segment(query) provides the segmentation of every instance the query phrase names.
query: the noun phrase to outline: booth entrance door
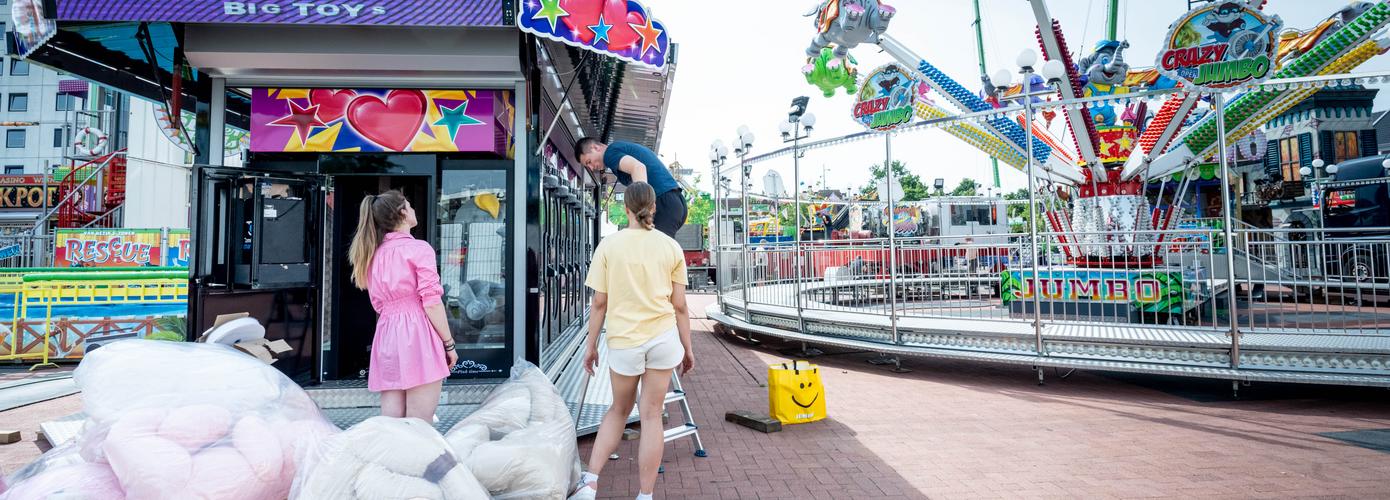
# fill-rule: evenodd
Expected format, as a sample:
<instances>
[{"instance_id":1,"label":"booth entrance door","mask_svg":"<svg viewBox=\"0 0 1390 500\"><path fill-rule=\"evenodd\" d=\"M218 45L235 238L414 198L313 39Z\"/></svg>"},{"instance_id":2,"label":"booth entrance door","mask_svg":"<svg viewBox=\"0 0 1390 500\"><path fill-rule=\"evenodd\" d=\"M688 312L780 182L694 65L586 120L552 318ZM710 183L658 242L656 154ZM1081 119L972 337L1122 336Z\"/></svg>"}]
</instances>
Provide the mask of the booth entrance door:
<instances>
[{"instance_id":1,"label":"booth entrance door","mask_svg":"<svg viewBox=\"0 0 1390 500\"><path fill-rule=\"evenodd\" d=\"M341 380L365 379L370 359L370 351L377 317L366 291L357 289L351 282L352 267L347 255L360 218L360 204L365 197L392 189L401 191L416 212L418 224L411 232L415 238L433 243L435 203L430 202L434 192L431 176L403 175L345 175L332 177L330 199L331 234L329 238L331 253L326 260L332 273L331 305L330 342L325 350L325 378Z\"/></svg>"},{"instance_id":2,"label":"booth entrance door","mask_svg":"<svg viewBox=\"0 0 1390 500\"><path fill-rule=\"evenodd\" d=\"M236 168L196 167L194 177L191 262L189 313L190 341L212 326L218 315L246 313L266 327L266 339L286 341L294 351L273 365L301 385L316 380L316 343L319 337L321 276L317 262L320 250L323 198L321 177L314 175Z\"/></svg>"}]
</instances>

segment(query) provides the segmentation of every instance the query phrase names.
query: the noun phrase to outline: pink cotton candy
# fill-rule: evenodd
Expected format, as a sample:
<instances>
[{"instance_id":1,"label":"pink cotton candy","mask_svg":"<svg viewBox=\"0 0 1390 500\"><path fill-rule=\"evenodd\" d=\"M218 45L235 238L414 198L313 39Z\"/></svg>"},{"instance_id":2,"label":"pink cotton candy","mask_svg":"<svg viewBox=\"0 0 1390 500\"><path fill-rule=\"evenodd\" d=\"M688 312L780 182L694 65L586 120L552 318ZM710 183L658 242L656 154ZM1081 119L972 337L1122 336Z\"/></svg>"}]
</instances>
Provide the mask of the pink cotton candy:
<instances>
[{"instance_id":1,"label":"pink cotton candy","mask_svg":"<svg viewBox=\"0 0 1390 500\"><path fill-rule=\"evenodd\" d=\"M298 469L304 465L302 461L308 453L331 435L342 432L339 428L325 420L313 419L292 421L276 427L275 431L281 439L281 445L285 456L282 481L288 485L292 483Z\"/></svg>"},{"instance_id":2,"label":"pink cotton candy","mask_svg":"<svg viewBox=\"0 0 1390 500\"><path fill-rule=\"evenodd\" d=\"M168 408L145 408L125 412L120 415L111 426L107 435L118 439L140 437L147 437L156 434L161 424L169 414Z\"/></svg>"},{"instance_id":3,"label":"pink cotton candy","mask_svg":"<svg viewBox=\"0 0 1390 500\"><path fill-rule=\"evenodd\" d=\"M180 498L188 482L191 470L191 456L184 447L172 441L157 437L137 437L132 439L114 440L108 439L103 448L112 470L127 494L132 498L145 499Z\"/></svg>"},{"instance_id":4,"label":"pink cotton candy","mask_svg":"<svg viewBox=\"0 0 1390 500\"><path fill-rule=\"evenodd\" d=\"M264 493L270 485L254 476L252 469L245 458L234 447L216 446L204 450L192 456L192 473L188 481L186 497L210 500L255 500L264 498Z\"/></svg>"},{"instance_id":5,"label":"pink cotton candy","mask_svg":"<svg viewBox=\"0 0 1390 500\"><path fill-rule=\"evenodd\" d=\"M4 492L9 500L45 500L56 497L77 500L123 500L127 497L109 466L102 464L79 463L71 465L53 467L16 484L8 492L0 486L0 492Z\"/></svg>"},{"instance_id":6,"label":"pink cotton candy","mask_svg":"<svg viewBox=\"0 0 1390 500\"><path fill-rule=\"evenodd\" d=\"M245 458L258 480L278 482L283 473L285 455L280 438L272 431L270 426L260 416L250 415L238 421L232 432L233 443L237 451Z\"/></svg>"},{"instance_id":7,"label":"pink cotton candy","mask_svg":"<svg viewBox=\"0 0 1390 500\"><path fill-rule=\"evenodd\" d=\"M160 426L159 431L161 436L183 446L190 451L195 451L220 439L227 434L231 427L232 419L231 415L226 409L219 406L205 404L181 407L171 411Z\"/></svg>"}]
</instances>

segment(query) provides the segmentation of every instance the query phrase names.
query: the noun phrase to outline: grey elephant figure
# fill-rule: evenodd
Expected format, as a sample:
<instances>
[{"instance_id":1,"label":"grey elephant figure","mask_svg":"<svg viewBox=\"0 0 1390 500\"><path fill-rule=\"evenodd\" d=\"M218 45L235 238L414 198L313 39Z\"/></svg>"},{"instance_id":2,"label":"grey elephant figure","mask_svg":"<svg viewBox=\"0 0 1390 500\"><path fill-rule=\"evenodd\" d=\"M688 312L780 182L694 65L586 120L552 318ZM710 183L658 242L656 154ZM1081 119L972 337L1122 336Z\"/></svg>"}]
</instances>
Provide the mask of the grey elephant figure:
<instances>
[{"instance_id":1,"label":"grey elephant figure","mask_svg":"<svg viewBox=\"0 0 1390 500\"><path fill-rule=\"evenodd\" d=\"M1086 71L1087 82L1083 90L1083 96L1089 97L1129 93L1129 89L1123 86L1130 68L1123 58L1123 52L1129 45L1127 41L1102 40L1096 44L1094 52L1078 61L1078 66ZM1097 126L1117 126L1115 110L1108 104L1099 104L1090 106L1092 117Z\"/></svg>"},{"instance_id":2,"label":"grey elephant figure","mask_svg":"<svg viewBox=\"0 0 1390 500\"><path fill-rule=\"evenodd\" d=\"M809 17L814 16L818 34L813 40L806 52L808 58L813 58L819 55L823 48L834 45L834 55L836 59L832 64L843 60L851 49L862 43L878 43L880 36L887 31L889 23L896 13L896 9L877 0L825 0L805 15Z\"/></svg>"}]
</instances>

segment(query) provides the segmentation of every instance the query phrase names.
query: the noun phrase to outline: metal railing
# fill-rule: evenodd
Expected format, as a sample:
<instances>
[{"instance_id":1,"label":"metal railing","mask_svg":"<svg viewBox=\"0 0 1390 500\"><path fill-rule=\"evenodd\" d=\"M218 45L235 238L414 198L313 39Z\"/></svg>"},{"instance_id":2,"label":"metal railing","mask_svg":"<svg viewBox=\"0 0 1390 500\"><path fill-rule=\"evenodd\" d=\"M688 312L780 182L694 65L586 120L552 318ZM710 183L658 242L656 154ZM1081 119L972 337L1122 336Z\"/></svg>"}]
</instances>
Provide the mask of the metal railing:
<instances>
[{"instance_id":1,"label":"metal railing","mask_svg":"<svg viewBox=\"0 0 1390 500\"><path fill-rule=\"evenodd\" d=\"M54 236L50 234L32 234L26 231L18 234L0 235L0 267L7 268L22 268L47 267L52 265L53 254Z\"/></svg>"},{"instance_id":2,"label":"metal railing","mask_svg":"<svg viewBox=\"0 0 1390 500\"><path fill-rule=\"evenodd\" d=\"M808 241L802 244L803 265L797 266L794 243L720 247L719 269L724 299L732 299L741 310L763 305L798 318L819 313L849 313L903 318L1032 322L1032 310L1038 307L1043 326L1060 324L1102 326L1141 325L1218 333L1230 332L1233 320L1241 331L1315 335L1390 335L1390 238L1350 237L1345 230L1298 231L1259 229L1242 224L1232 230L1233 245L1225 245L1220 228L1130 232L1120 243L1072 244L1072 251L1093 252L1097 246L1110 247L1104 254L1149 253L1153 257L1088 268L1069 265L1059 235L1075 242L1077 234L1040 233L1039 263L1028 262L1027 234L990 235L986 244L962 237L898 238L895 269L887 239ZM1226 304L1229 292L1237 295L1234 315ZM1234 269L1227 269L1225 252L1233 251Z\"/></svg>"}]
</instances>

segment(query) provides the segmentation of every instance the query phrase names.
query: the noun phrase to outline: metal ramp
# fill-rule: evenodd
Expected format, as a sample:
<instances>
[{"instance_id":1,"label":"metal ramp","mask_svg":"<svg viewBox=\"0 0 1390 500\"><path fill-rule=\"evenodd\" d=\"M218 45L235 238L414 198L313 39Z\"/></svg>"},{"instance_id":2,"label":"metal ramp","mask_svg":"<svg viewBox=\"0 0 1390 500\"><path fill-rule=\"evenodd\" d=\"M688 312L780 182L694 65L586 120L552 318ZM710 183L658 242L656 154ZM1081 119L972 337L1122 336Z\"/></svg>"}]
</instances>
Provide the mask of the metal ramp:
<instances>
[{"instance_id":1,"label":"metal ramp","mask_svg":"<svg viewBox=\"0 0 1390 500\"><path fill-rule=\"evenodd\" d=\"M305 388L306 392L330 421L339 427L345 429L369 418L380 415L380 403L379 394L368 391L365 380L331 381L317 386ZM443 387L436 415L440 420L433 425L441 434L446 432L459 421L476 410L482 401L501 381L446 383Z\"/></svg>"}]
</instances>

